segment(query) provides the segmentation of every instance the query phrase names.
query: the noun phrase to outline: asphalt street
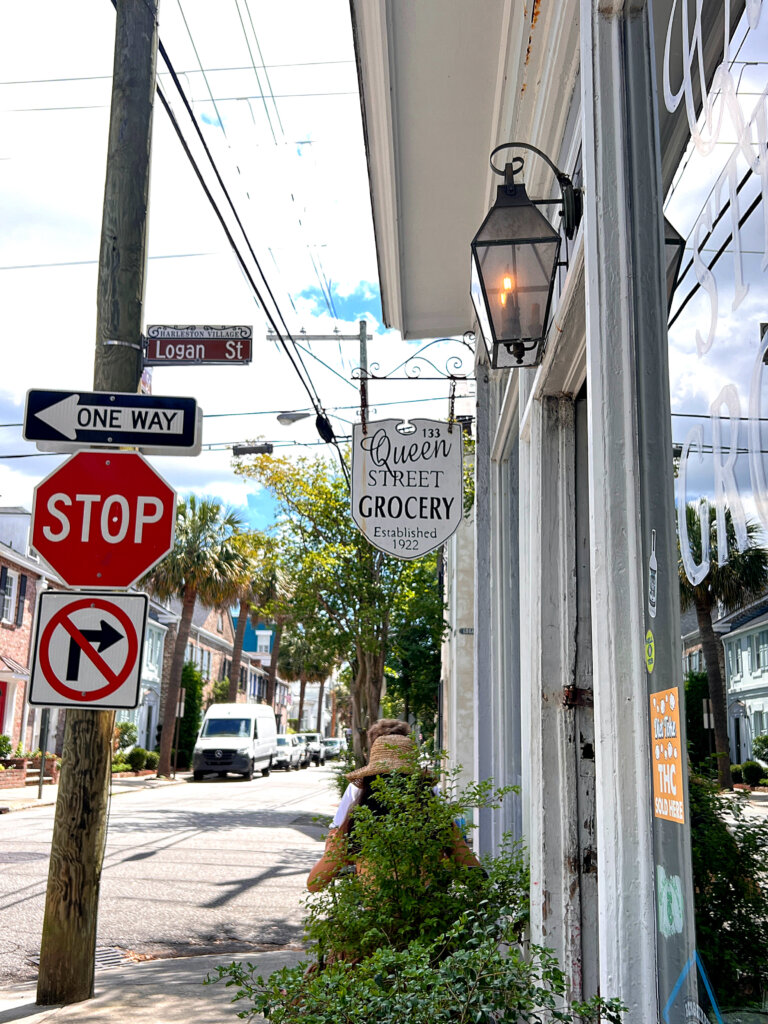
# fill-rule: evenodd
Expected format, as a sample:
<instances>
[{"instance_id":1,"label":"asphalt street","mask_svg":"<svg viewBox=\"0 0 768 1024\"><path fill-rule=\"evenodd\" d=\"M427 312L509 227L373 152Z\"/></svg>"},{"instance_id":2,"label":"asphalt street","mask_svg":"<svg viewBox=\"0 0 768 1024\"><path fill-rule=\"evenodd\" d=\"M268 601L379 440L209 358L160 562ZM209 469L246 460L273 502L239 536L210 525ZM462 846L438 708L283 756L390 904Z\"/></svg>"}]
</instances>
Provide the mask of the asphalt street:
<instances>
[{"instance_id":1,"label":"asphalt street","mask_svg":"<svg viewBox=\"0 0 768 1024\"><path fill-rule=\"evenodd\" d=\"M324 828L337 803L331 770L328 766L246 780L214 778L116 796L111 799L100 901L97 944L105 957L127 955L135 959L295 947L301 943L302 900L307 871L321 853ZM35 978L42 926L54 809L51 805L0 815L0 986Z\"/></svg>"}]
</instances>

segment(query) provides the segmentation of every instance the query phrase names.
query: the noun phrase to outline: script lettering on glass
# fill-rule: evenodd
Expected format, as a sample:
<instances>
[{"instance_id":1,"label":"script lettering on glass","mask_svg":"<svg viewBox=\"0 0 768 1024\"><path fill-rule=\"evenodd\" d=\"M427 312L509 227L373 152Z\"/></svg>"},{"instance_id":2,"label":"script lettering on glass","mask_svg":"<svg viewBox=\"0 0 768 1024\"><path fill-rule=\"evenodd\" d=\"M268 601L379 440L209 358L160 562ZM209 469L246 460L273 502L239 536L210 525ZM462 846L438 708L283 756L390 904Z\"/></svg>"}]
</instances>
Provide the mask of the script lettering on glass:
<instances>
[{"instance_id":1,"label":"script lettering on glass","mask_svg":"<svg viewBox=\"0 0 768 1024\"><path fill-rule=\"evenodd\" d=\"M402 432L403 420L389 419L368 424L365 434L360 423L353 426L352 475L351 499L353 520L366 538L374 547L402 559L415 559L437 548L456 531L462 517L462 464L463 450L462 429L454 423L452 431L444 421L412 419L408 432Z\"/></svg>"},{"instance_id":2,"label":"script lettering on glass","mask_svg":"<svg viewBox=\"0 0 768 1024\"><path fill-rule=\"evenodd\" d=\"M742 236L749 213L754 209L762 221L761 273L768 269L768 84L745 112L738 90L742 66L728 60L732 39L728 29L730 4L723 2L725 30L723 57L707 89L702 18L703 0L697 0L691 11L687 2L673 1L666 33L663 69L663 91L666 108L673 113L683 101L696 153L705 158L719 146L731 146L726 160L691 230L693 273L705 297L705 319L695 330L695 345L700 359L718 342L718 322L723 317L722 335L750 292L749 280L745 280ZM726 383L710 406L713 468L712 494L714 507L718 565L726 564L730 555L724 510L730 509L738 552L748 546L746 515L735 472L743 407L736 385ZM689 459L695 451L698 463L703 463L704 437L702 427L692 427L685 438L677 481L678 526L684 570L693 586L703 582L710 569L710 528L707 498L696 498L702 541L698 562L690 546L685 515ZM760 422L765 351L768 341L764 335L752 369L747 429L751 494L760 524L768 531L768 506ZM717 279L707 263L713 229L726 215L731 237L732 273L722 275L728 282L730 309L724 311ZM763 6L762 0L747 0L745 10L748 33L757 29ZM672 53L682 53L682 71L673 85ZM757 205L745 210L751 192L758 192ZM697 112L695 94L701 94L701 110ZM724 426L727 430L727 446L722 439ZM744 187L752 179L752 191ZM678 34L680 46L673 45Z\"/></svg>"}]
</instances>

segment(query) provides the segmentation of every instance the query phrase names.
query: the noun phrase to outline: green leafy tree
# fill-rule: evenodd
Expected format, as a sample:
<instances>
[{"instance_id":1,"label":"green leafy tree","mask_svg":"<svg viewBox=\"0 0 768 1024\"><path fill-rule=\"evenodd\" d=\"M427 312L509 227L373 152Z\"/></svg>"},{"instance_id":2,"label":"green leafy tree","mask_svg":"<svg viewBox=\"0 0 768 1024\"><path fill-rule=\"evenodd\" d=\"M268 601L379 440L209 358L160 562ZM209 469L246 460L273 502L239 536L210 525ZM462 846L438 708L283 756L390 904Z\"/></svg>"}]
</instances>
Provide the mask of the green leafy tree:
<instances>
[{"instance_id":1,"label":"green leafy tree","mask_svg":"<svg viewBox=\"0 0 768 1024\"><path fill-rule=\"evenodd\" d=\"M761 761L768 761L768 735L764 734L754 736L753 745L753 756Z\"/></svg>"},{"instance_id":2,"label":"green leafy tree","mask_svg":"<svg viewBox=\"0 0 768 1024\"><path fill-rule=\"evenodd\" d=\"M434 552L418 560L406 592L402 593L393 611L391 637L387 661L387 695L402 704L403 716L407 721L412 715L418 720L425 735L433 733L437 713L441 663L441 645L445 630L444 607L438 580L438 554Z\"/></svg>"},{"instance_id":3,"label":"green leafy tree","mask_svg":"<svg viewBox=\"0 0 768 1024\"><path fill-rule=\"evenodd\" d=\"M738 552L735 531L729 509L725 514L726 533L729 558L724 566L717 565L717 532L712 529L716 515L715 507L709 507L709 525L711 537L710 571L702 582L694 587L686 576L681 556L679 554L679 577L681 606L684 611L691 607L695 608L707 673L714 725L719 785L723 788L732 788L727 723L727 705L721 643L713 630L713 615L719 602L730 610L741 607L764 592L768 583L768 550L757 543L760 530L756 522L747 522L748 547L742 552ZM690 547L696 563L701 561L702 541L697 505L689 504L686 508L686 520Z\"/></svg>"},{"instance_id":4,"label":"green leafy tree","mask_svg":"<svg viewBox=\"0 0 768 1024\"><path fill-rule=\"evenodd\" d=\"M384 668L389 648L393 613L412 591L411 580L419 575L418 562L395 559L372 547L354 525L351 517L347 485L334 466L321 459L300 459L296 462L273 456L259 456L247 464L242 459L235 472L258 479L274 493L281 513L284 532L282 542L289 546L296 588L292 595L293 621L311 627L313 632L326 631L328 649L338 648L341 658L349 662L354 672L350 688L352 707L352 736L357 763L363 762L367 748L366 728L378 718L384 678Z\"/></svg>"},{"instance_id":5,"label":"green leafy tree","mask_svg":"<svg viewBox=\"0 0 768 1024\"><path fill-rule=\"evenodd\" d=\"M336 659L336 652L326 646L327 634L322 633L318 634L297 625L284 635L278 658L278 669L282 678L287 681L300 683L299 706L297 716L297 729L300 730L303 713L307 683L318 683L322 686L330 674ZM319 699L321 706L322 692Z\"/></svg>"},{"instance_id":6,"label":"green leafy tree","mask_svg":"<svg viewBox=\"0 0 768 1024\"><path fill-rule=\"evenodd\" d=\"M200 728L202 716L202 701L203 681L201 672L193 662L186 662L182 671L182 686L185 691L184 714L179 724L178 752L184 755L186 764L191 765L194 746Z\"/></svg>"},{"instance_id":7,"label":"green leafy tree","mask_svg":"<svg viewBox=\"0 0 768 1024\"><path fill-rule=\"evenodd\" d=\"M236 702L239 683L244 637L249 618L255 623L257 616L257 605L262 597L262 581L259 563L269 540L266 535L258 531L235 535L234 541L240 547L243 558L243 573L235 587L235 596L238 607L238 620L234 638L228 697L230 703Z\"/></svg>"},{"instance_id":8,"label":"green leafy tree","mask_svg":"<svg viewBox=\"0 0 768 1024\"><path fill-rule=\"evenodd\" d=\"M724 797L705 779L691 774L689 781L692 856L697 946L721 1005L760 1004L764 994L768 994L768 887L765 874L765 852L768 847L768 817L745 814L745 800L737 796Z\"/></svg>"},{"instance_id":9,"label":"green leafy tree","mask_svg":"<svg viewBox=\"0 0 768 1024\"><path fill-rule=\"evenodd\" d=\"M685 695L686 733L689 751L689 756L692 764L702 766L708 763L711 768L711 730L705 728L702 702L709 698L709 682L706 672L689 672L685 677Z\"/></svg>"},{"instance_id":10,"label":"green leafy tree","mask_svg":"<svg viewBox=\"0 0 768 1024\"><path fill-rule=\"evenodd\" d=\"M230 681L228 677L224 677L223 680L215 681L212 688L205 707L209 707L214 704L225 703L229 703L229 697Z\"/></svg>"},{"instance_id":11,"label":"green leafy tree","mask_svg":"<svg viewBox=\"0 0 768 1024\"><path fill-rule=\"evenodd\" d=\"M207 607L222 607L232 603L237 593L237 586L243 578L245 561L242 549L235 537L241 526L241 519L234 513L225 511L219 503L208 499L199 500L194 495L177 503L174 545L172 550L145 579L145 584L162 600L179 597L183 606L170 668L168 683L161 709L162 721L158 775L169 776L171 769L171 753L175 723L173 711L177 704L182 671L195 605L198 599Z\"/></svg>"},{"instance_id":12,"label":"green leafy tree","mask_svg":"<svg viewBox=\"0 0 768 1024\"><path fill-rule=\"evenodd\" d=\"M131 721L122 721L115 726L115 738L117 750L122 753L137 742L138 736L138 729L135 723Z\"/></svg>"}]
</instances>

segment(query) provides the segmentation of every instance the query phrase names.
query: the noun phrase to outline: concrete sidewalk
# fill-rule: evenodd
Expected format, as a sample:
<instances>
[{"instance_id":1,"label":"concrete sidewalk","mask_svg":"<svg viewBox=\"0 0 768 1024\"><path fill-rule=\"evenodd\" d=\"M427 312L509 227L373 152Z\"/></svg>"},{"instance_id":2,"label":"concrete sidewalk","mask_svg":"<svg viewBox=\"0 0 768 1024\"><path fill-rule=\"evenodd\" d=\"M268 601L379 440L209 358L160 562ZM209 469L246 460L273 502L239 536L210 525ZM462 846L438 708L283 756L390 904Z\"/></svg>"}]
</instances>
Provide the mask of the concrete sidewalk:
<instances>
[{"instance_id":1,"label":"concrete sidewalk","mask_svg":"<svg viewBox=\"0 0 768 1024\"><path fill-rule=\"evenodd\" d=\"M43 786L41 797L38 797L38 785L32 785L0 790L0 814L36 807L55 805L58 794L58 786L50 785ZM153 775L113 778L111 796L137 791L187 783L192 777L190 772L179 772L175 779L158 778Z\"/></svg>"},{"instance_id":2,"label":"concrete sidewalk","mask_svg":"<svg viewBox=\"0 0 768 1024\"><path fill-rule=\"evenodd\" d=\"M218 966L234 961L255 963L258 967L257 974L268 975L284 966L291 966L303 958L299 951L282 950L258 953L230 955L222 954L139 962L95 971L95 998L67 1006L40 1007L35 1004L36 994L35 982L9 987L0 993L0 1022L23 1022L27 1024L104 1024L108 1021L135 1024L218 1024L237 1023L237 1011L247 1008L245 1003L231 1003L235 989L220 983L204 987L202 980Z\"/></svg>"}]
</instances>

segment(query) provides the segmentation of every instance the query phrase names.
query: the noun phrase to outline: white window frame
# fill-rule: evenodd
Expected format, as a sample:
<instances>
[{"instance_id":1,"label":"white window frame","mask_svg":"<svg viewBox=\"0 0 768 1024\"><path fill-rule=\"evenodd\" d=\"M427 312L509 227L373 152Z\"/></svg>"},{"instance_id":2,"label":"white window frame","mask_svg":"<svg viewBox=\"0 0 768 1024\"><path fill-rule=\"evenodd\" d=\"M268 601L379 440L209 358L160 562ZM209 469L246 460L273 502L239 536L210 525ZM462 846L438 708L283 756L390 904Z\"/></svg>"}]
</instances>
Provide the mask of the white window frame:
<instances>
[{"instance_id":1,"label":"white window frame","mask_svg":"<svg viewBox=\"0 0 768 1024\"><path fill-rule=\"evenodd\" d=\"M19 573L7 568L6 575L5 592L3 596L2 617L2 621L6 623L15 623L16 617L16 606L18 598L19 577Z\"/></svg>"}]
</instances>

